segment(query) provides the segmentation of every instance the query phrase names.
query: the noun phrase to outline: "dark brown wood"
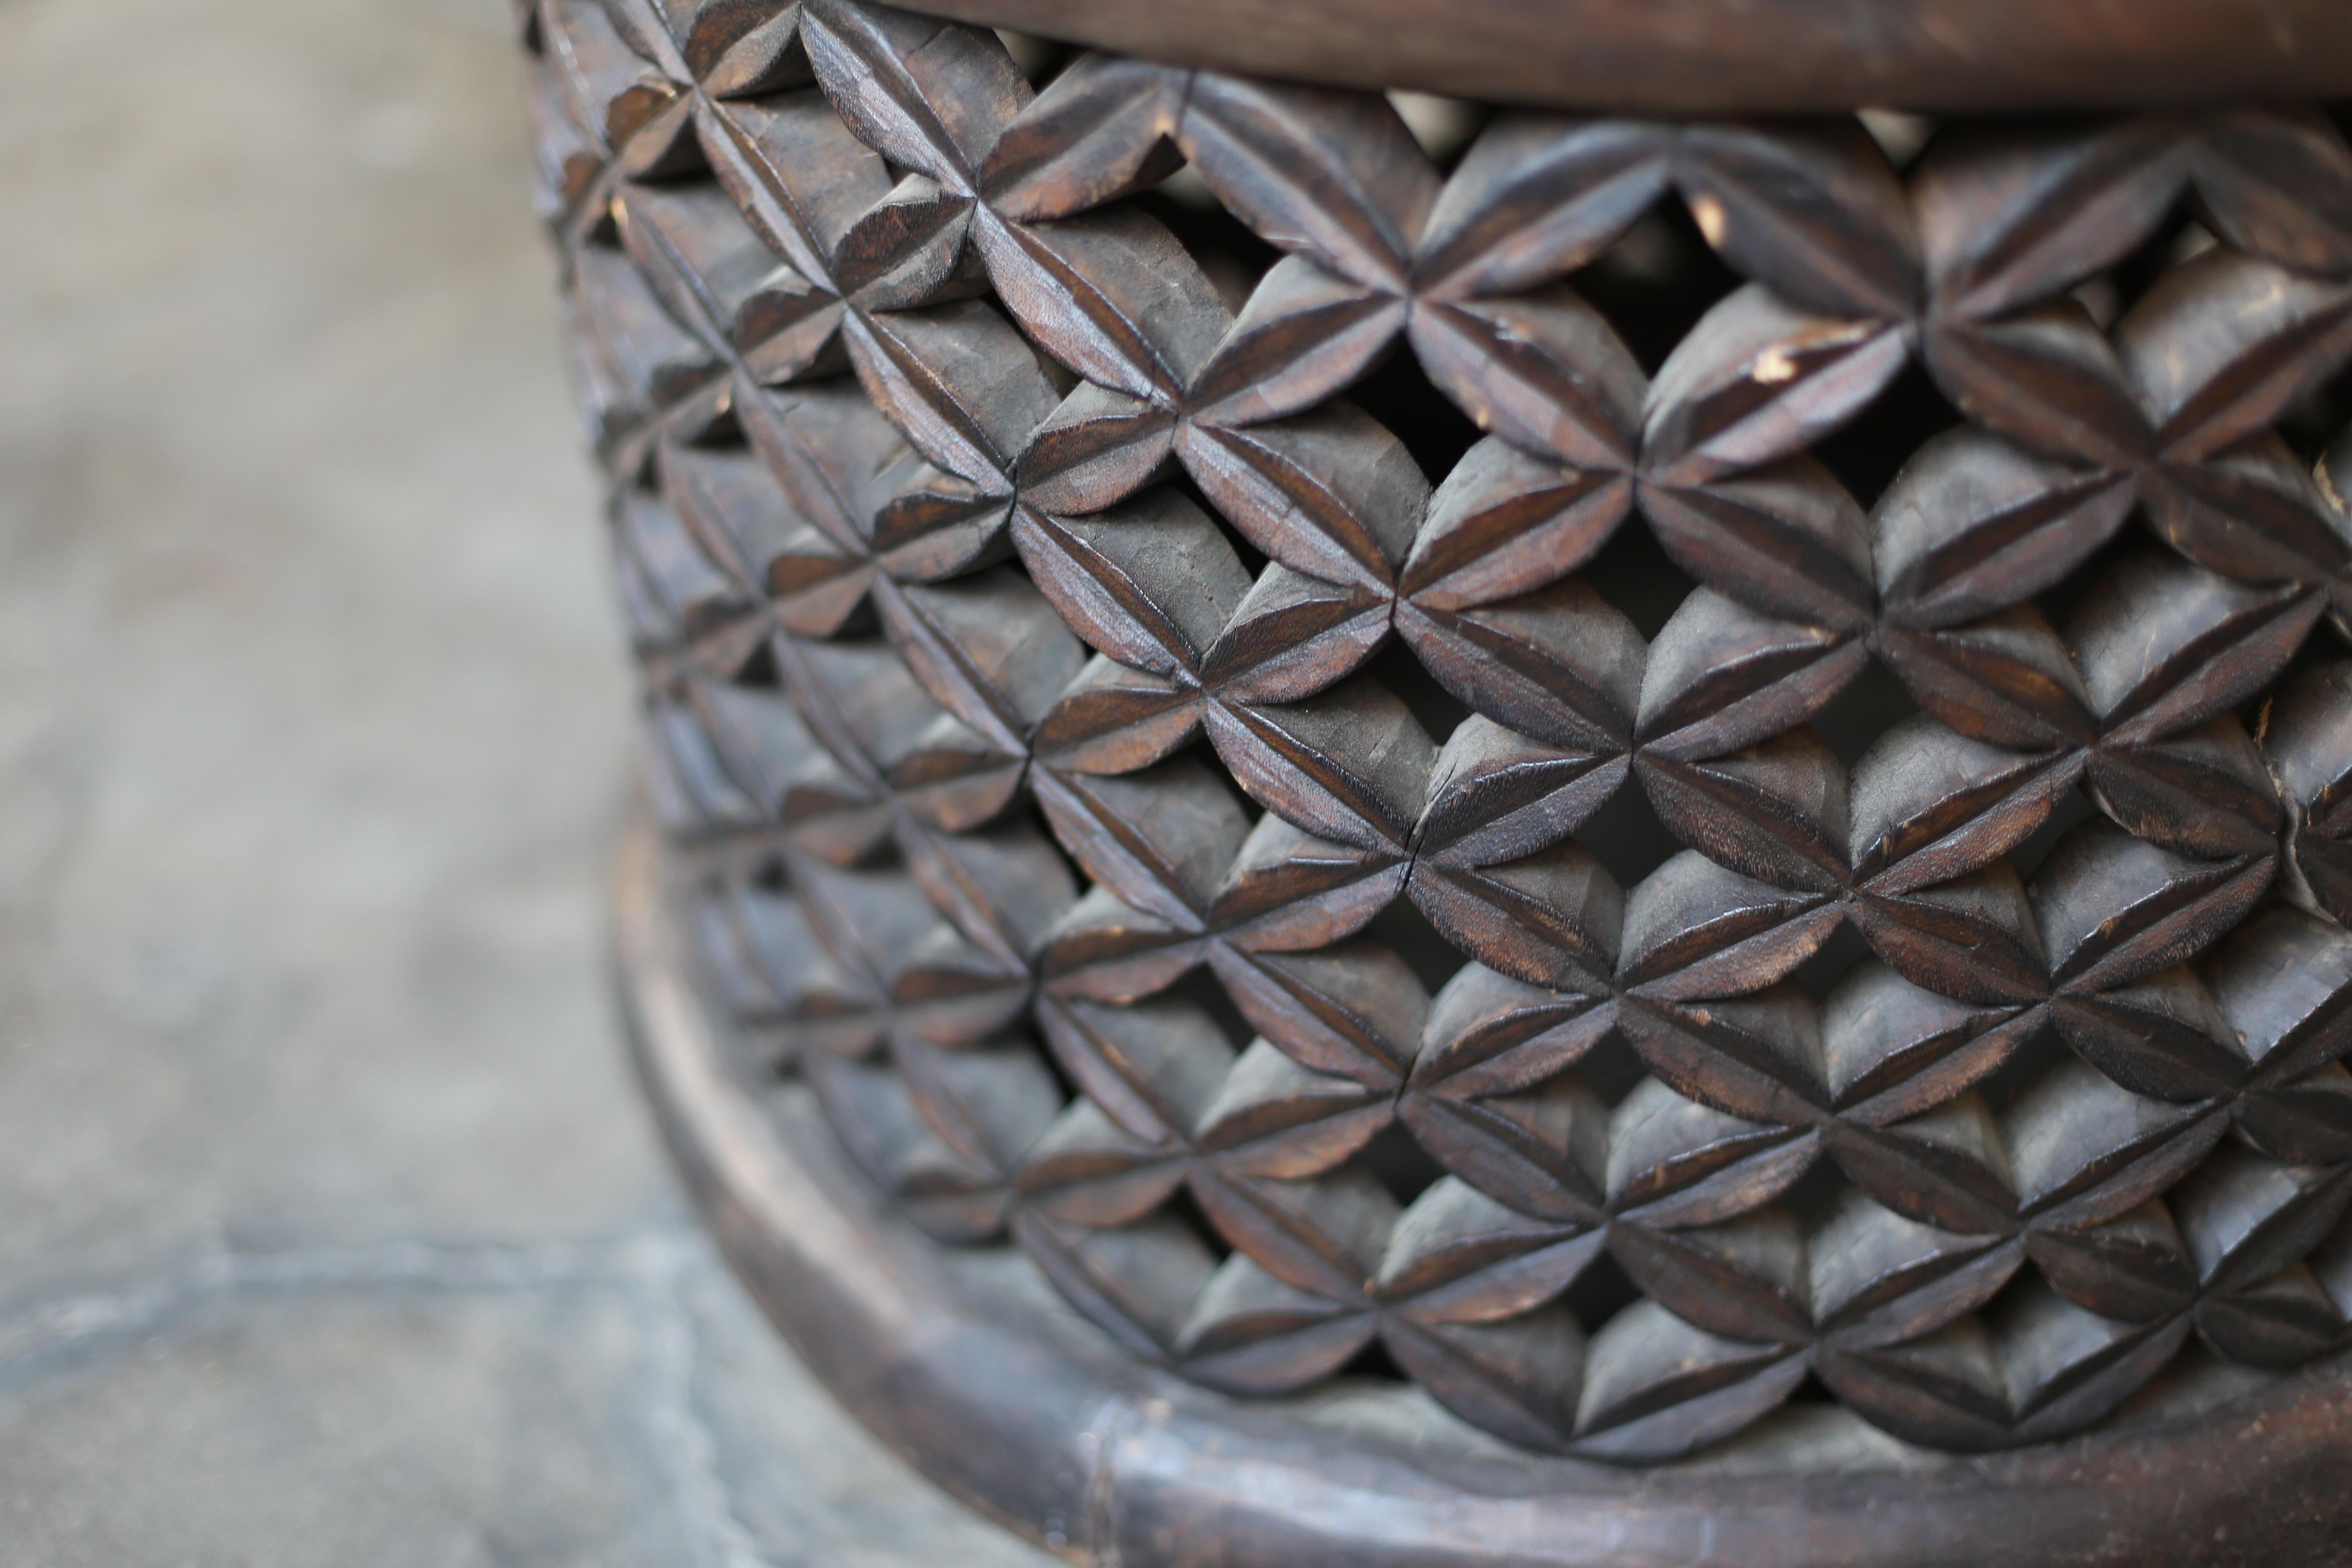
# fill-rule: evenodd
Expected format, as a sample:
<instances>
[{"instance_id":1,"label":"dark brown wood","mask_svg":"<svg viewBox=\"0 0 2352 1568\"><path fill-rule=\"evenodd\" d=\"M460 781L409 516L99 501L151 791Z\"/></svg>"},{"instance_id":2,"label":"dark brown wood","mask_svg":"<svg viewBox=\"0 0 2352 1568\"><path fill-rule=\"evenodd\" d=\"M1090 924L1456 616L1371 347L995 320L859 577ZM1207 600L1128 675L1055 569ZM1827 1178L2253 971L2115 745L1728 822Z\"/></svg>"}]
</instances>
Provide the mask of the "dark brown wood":
<instances>
[{"instance_id":1,"label":"dark brown wood","mask_svg":"<svg viewBox=\"0 0 2352 1568\"><path fill-rule=\"evenodd\" d=\"M1834 1406L1782 1413L1722 1467L1685 1466L1668 1499L1658 1477L1573 1459L1498 1453L1393 1384L1356 1384L1346 1403L1311 1416L1261 1401L1234 1402L1141 1364L987 1252L941 1250L887 1207L841 1156L824 1115L803 1085L750 1083L728 1054L728 1025L705 1010L686 935L670 921L656 836L640 828L625 842L615 877L614 941L636 1063L670 1147L712 1232L800 1356L857 1416L954 1495L1074 1562L1177 1567L1284 1568L1301 1563L1462 1568L1680 1568L1737 1542L1739 1560L1766 1568L1927 1568L1990 1553L2026 1568L2126 1568L2174 1560L2216 1568L2322 1568L2340 1562L2352 1524L2341 1476L2347 1370L2341 1359L2253 1393L2209 1364L2167 1380L2132 1425L2067 1444L1967 1459L1891 1448ZM1522 1226L1500 1254L1538 1238Z\"/></svg>"},{"instance_id":2,"label":"dark brown wood","mask_svg":"<svg viewBox=\"0 0 2352 1568\"><path fill-rule=\"evenodd\" d=\"M2327 113L2298 106L2089 121L1947 122L1919 147L1858 119L1669 121L1497 112L1441 160L1384 99L1098 55L1023 69L994 34L856 0L535 0L542 163L647 704L649 792L679 860L674 896L750 1062L803 1084L867 1179L940 1241L1019 1253L1126 1353L1218 1390L1278 1400L1366 1367L1519 1451L1639 1467L1744 1444L1780 1459L1814 1398L1916 1450L2032 1449L2111 1425L2209 1360L2251 1388L2352 1345L2352 864L2347 865L2352 519L2342 502L2352 343L2352 149Z\"/></svg>"},{"instance_id":3,"label":"dark brown wood","mask_svg":"<svg viewBox=\"0 0 2352 1568\"><path fill-rule=\"evenodd\" d=\"M2352 91L2352 21L2330 0L1198 0L1178 8L1135 0L933 0L936 13L1166 61L1356 88L1402 87L1492 101L1677 113L1849 110L1884 104L1935 112L2198 105L2334 96Z\"/></svg>"}]
</instances>

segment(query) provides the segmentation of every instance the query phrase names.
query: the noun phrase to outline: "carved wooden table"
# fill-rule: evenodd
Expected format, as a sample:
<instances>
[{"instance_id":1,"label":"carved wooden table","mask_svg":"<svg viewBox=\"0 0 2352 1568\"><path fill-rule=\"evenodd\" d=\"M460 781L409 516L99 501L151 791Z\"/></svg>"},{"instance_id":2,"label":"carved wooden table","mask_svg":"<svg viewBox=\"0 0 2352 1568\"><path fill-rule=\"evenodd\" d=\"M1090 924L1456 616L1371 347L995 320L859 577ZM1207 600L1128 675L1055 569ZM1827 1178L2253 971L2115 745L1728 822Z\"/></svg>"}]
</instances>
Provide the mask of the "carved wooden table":
<instances>
[{"instance_id":1,"label":"carved wooden table","mask_svg":"<svg viewBox=\"0 0 2352 1568\"><path fill-rule=\"evenodd\" d=\"M811 1365L871 1425L961 1496L1074 1558L1129 1564L2327 1563L2352 1561L2352 151L2322 100L2352 90L2352 5L2165 0L2120 21L2086 0L1850 6L1223 0L1196 6L933 0L1019 36L845 0L541 0L528 11L543 182L646 696L651 815L622 860L621 969L646 1083L717 1236Z\"/></svg>"}]
</instances>

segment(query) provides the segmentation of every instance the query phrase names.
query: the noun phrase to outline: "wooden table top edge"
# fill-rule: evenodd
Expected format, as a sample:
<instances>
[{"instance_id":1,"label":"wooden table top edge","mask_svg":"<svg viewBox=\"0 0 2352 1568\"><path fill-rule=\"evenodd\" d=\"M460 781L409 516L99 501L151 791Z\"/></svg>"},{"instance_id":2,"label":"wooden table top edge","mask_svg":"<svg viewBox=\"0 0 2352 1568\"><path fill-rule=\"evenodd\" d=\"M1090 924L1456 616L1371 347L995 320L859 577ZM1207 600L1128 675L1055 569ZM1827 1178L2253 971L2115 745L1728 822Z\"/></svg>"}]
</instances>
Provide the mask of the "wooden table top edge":
<instances>
[{"instance_id":1,"label":"wooden table top edge","mask_svg":"<svg viewBox=\"0 0 2352 1568\"><path fill-rule=\"evenodd\" d=\"M2185 108L2352 96L2352 7L2336 0L1198 0L1178 5L1126 0L925 0L921 11L1171 63L1345 87L1410 89L1496 102L1582 110L1668 113L1792 113L1885 108L1930 113Z\"/></svg>"}]
</instances>

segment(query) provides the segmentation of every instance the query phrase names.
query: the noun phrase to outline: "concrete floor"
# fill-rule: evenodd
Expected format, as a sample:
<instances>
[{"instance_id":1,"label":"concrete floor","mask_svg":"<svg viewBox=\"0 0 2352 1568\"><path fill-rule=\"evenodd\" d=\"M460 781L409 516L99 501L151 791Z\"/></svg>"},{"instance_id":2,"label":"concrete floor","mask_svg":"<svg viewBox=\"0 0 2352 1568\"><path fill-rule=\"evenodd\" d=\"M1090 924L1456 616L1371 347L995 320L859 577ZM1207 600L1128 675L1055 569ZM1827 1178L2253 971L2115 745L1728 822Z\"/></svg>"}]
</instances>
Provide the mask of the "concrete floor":
<instances>
[{"instance_id":1,"label":"concrete floor","mask_svg":"<svg viewBox=\"0 0 2352 1568\"><path fill-rule=\"evenodd\" d=\"M583 464L558 366L547 259L528 214L522 117L500 0L0 0L0 1565L936 1564L986 1568L1045 1561L933 1493L843 1418L774 1343L686 1218L625 1076L600 971L602 856L617 815L627 697Z\"/></svg>"}]
</instances>

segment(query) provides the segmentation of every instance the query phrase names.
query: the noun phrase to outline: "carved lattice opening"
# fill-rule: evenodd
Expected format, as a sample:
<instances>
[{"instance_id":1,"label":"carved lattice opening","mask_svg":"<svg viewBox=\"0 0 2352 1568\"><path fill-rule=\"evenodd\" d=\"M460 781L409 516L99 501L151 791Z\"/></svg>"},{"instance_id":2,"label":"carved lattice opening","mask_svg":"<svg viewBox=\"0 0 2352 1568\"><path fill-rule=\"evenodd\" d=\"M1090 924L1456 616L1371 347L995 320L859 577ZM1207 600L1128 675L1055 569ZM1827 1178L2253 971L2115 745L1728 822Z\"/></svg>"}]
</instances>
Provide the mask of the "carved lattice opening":
<instances>
[{"instance_id":1,"label":"carved lattice opening","mask_svg":"<svg viewBox=\"0 0 2352 1568\"><path fill-rule=\"evenodd\" d=\"M2352 1300L2352 934L2342 788L2352 773L2352 672L2340 648L2352 534L2327 459L2352 387L2352 150L2317 111L2033 124L1573 121L1310 90L1044 49L845 0L761 10L543 0L537 13L542 163L647 700L652 792L678 845L709 982L772 1064L805 1076L859 1163L941 1239L1015 1246L1128 1347L1223 1389L1279 1394L1346 1372L1410 1378L1464 1419L1528 1447L1634 1463L1695 1451L1821 1397L1913 1442L1967 1450L2046 1440L2105 1418L2185 1352L2283 1369L2344 1343Z\"/></svg>"}]
</instances>

